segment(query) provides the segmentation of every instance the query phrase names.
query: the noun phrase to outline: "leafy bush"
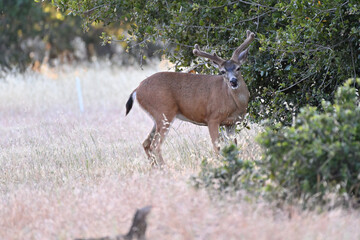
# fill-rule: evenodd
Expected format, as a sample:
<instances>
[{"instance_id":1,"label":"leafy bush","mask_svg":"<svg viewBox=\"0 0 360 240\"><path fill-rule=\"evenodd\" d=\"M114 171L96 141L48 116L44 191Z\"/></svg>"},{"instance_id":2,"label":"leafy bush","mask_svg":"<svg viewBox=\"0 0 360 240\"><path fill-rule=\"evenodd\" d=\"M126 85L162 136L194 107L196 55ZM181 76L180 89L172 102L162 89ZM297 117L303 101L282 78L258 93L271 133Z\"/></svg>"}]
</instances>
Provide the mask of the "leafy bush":
<instances>
[{"instance_id":1,"label":"leafy bush","mask_svg":"<svg viewBox=\"0 0 360 240\"><path fill-rule=\"evenodd\" d=\"M240 160L238 156L238 149L234 146L226 147L223 152L224 158L219 167L210 167L205 161L202 166L202 170L197 178L197 186L214 187L219 190L230 189L244 189L256 196L262 196L270 200L303 203L306 207L327 203L335 199L337 203L352 203L360 200L360 113L359 98L354 81L348 80L343 86L339 87L335 95L335 100L333 104L323 101L322 106L323 111L319 111L314 107L308 107L302 108L293 126L284 128L280 123L274 127L269 127L257 137L259 142L264 148L264 155L262 160L253 162ZM360 83L359 78L356 83Z\"/></svg>"},{"instance_id":2,"label":"leafy bush","mask_svg":"<svg viewBox=\"0 0 360 240\"><path fill-rule=\"evenodd\" d=\"M302 108L293 126L289 127L273 129L269 128L262 134L258 138L260 144L266 149L264 158L262 163L269 173L269 178L273 180L278 189L283 189L287 198L294 198L302 197L305 202L311 197L316 195L319 200L324 201L327 193L332 192L348 197L360 198L360 109L358 99L358 93L353 86L354 82L350 80L341 87L339 87L335 95L335 100L334 104L324 101L322 103L323 112L321 112L314 107L308 107Z\"/></svg>"},{"instance_id":3,"label":"leafy bush","mask_svg":"<svg viewBox=\"0 0 360 240\"><path fill-rule=\"evenodd\" d=\"M256 183L261 182L261 175L255 170L256 162L247 160L243 160L239 158L239 150L233 143L231 145L224 147L222 151L222 156L220 166L214 166L205 159L202 162L201 168L202 170L198 177L192 177L193 182L196 187L209 187L216 190L225 191L230 191L242 189L246 189L247 191L252 192L256 191L257 187L255 185Z\"/></svg>"}]
</instances>

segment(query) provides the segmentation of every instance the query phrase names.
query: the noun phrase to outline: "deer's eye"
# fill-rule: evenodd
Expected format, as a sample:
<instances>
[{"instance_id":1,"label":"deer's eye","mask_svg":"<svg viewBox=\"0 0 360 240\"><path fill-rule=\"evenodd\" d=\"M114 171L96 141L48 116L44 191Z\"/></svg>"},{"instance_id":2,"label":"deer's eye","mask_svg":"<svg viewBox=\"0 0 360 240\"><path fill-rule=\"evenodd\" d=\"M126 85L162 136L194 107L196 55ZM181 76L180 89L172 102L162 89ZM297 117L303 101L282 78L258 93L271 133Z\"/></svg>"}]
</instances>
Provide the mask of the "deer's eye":
<instances>
[{"instance_id":1,"label":"deer's eye","mask_svg":"<svg viewBox=\"0 0 360 240\"><path fill-rule=\"evenodd\" d=\"M222 70L220 71L221 75L223 75L227 72L224 70Z\"/></svg>"},{"instance_id":2,"label":"deer's eye","mask_svg":"<svg viewBox=\"0 0 360 240\"><path fill-rule=\"evenodd\" d=\"M240 67L239 67L235 69L237 70L235 71L240 71Z\"/></svg>"}]
</instances>

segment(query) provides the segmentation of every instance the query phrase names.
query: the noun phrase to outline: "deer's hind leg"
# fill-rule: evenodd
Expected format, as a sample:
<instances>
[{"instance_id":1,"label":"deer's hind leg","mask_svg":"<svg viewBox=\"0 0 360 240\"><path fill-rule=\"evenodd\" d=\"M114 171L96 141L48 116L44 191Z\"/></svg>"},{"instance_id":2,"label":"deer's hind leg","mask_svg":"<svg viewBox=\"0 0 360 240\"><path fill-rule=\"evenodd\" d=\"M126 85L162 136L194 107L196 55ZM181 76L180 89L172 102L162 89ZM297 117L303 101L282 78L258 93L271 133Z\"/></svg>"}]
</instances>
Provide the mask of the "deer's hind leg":
<instances>
[{"instance_id":1,"label":"deer's hind leg","mask_svg":"<svg viewBox=\"0 0 360 240\"><path fill-rule=\"evenodd\" d=\"M155 123L151 131L148 136L143 143L143 147L148 158L151 159L151 155L150 148L152 142L156 131L156 125Z\"/></svg>"},{"instance_id":2,"label":"deer's hind leg","mask_svg":"<svg viewBox=\"0 0 360 240\"><path fill-rule=\"evenodd\" d=\"M172 113L174 114L162 114L162 117L155 120L156 122L156 129L150 146L149 151L151 152L150 157L152 162L150 163L153 165L158 165L156 164L162 165L165 163L162 156L161 151L161 146L170 128L171 123L175 117L176 113Z\"/></svg>"}]
</instances>

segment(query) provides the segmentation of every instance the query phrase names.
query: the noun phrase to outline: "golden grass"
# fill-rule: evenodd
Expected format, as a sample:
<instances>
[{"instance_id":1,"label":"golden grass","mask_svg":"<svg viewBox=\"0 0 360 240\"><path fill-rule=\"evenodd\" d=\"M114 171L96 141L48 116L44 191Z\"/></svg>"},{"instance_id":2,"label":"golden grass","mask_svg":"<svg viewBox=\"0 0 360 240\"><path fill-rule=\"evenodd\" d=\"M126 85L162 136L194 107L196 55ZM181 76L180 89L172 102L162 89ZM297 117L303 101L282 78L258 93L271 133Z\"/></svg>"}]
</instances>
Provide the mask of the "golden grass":
<instances>
[{"instance_id":1,"label":"golden grass","mask_svg":"<svg viewBox=\"0 0 360 240\"><path fill-rule=\"evenodd\" d=\"M247 203L232 197L225 197L221 200L214 200L203 190L195 190L189 183L190 175L197 174L202 158L214 158L209 135L206 128L175 121L165 142L163 152L167 165L163 170L152 170L140 145L152 127L152 120L136 105L125 119L125 103L129 95L141 80L159 70L158 66L148 67L143 70L137 67L123 68L114 68L108 63L103 62L86 66L68 67L51 71L51 75L34 73L18 74L8 74L0 85L0 239L71 239L77 237L96 237L125 233L130 225L132 216L136 209L148 205L154 206L149 218L148 239L360 239L360 212L338 209L320 214L293 210L291 220L288 211L276 209L265 203ZM252 124L252 130L244 130L238 137L242 150L243 158L254 159L260 157L260 148L253 140L261 128ZM79 76L83 87L85 110L83 114L79 113L75 84L75 76Z\"/></svg>"}]
</instances>

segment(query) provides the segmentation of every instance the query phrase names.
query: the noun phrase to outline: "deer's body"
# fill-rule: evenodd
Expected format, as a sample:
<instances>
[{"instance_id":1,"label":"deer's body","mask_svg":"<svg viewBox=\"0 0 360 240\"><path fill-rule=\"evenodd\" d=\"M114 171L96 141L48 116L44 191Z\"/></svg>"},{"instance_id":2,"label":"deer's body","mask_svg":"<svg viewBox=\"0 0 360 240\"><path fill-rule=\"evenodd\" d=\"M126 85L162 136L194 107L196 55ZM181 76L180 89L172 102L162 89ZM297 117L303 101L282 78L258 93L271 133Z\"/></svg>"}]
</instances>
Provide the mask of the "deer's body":
<instances>
[{"instance_id":1,"label":"deer's body","mask_svg":"<svg viewBox=\"0 0 360 240\"><path fill-rule=\"evenodd\" d=\"M159 72L143 80L137 88L132 93L126 105L127 110L126 115L131 110L133 103L136 98L141 107L151 116L154 121L154 127L146 139L143 144L145 151L149 158L155 160L155 163L163 163L160 147L163 141L172 121L176 118L199 125L208 126L213 145L216 152L218 151L217 143L219 135L219 126L225 126L229 127L233 126L245 116L247 108L250 94L239 70L241 64L247 59L247 47L253 40L254 34L249 31L247 33L247 40L235 51L231 60L226 61L222 59L215 54L211 55L201 51L196 44L194 54L200 56L208 58L218 66L221 71L222 75L205 75L185 73L169 72Z\"/></svg>"},{"instance_id":2,"label":"deer's body","mask_svg":"<svg viewBox=\"0 0 360 240\"><path fill-rule=\"evenodd\" d=\"M240 87L235 90L229 88L221 75L196 75L188 73L164 72L160 72L149 77L140 83L139 87L135 90L137 99L141 107L152 116L163 113L170 122L176 117L182 120L188 121L198 125L202 125L207 126L209 121L218 121L220 125L231 125L238 121L240 116L245 114L248 103L249 96L249 92L244 81L240 83Z\"/></svg>"}]
</instances>

